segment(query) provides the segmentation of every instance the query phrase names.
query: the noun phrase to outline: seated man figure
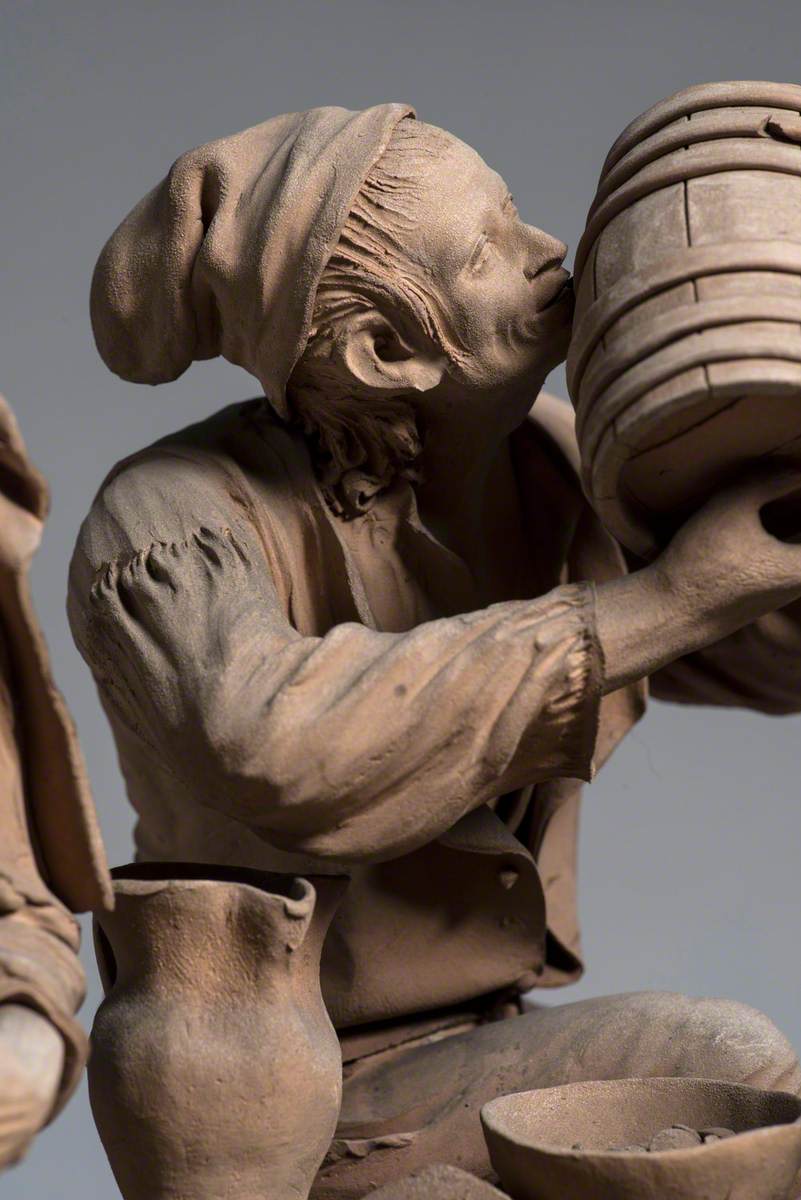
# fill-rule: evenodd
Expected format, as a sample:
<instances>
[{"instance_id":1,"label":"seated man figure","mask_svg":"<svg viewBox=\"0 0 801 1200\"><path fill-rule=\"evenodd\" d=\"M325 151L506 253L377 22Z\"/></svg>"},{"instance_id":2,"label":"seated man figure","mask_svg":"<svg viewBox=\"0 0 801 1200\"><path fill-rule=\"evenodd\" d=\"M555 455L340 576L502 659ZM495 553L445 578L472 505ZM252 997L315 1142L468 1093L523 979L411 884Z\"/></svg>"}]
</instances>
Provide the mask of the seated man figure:
<instances>
[{"instance_id":1,"label":"seated man figure","mask_svg":"<svg viewBox=\"0 0 801 1200\"><path fill-rule=\"evenodd\" d=\"M86 983L78 957L79 929L71 912L103 907L110 898L110 883L76 738L66 709L52 682L46 651L30 602L27 577L30 560L40 540L48 496L44 481L29 462L11 410L0 396L0 1168L18 1160L42 1126L59 1111L78 1082L87 1054L87 1039L74 1015L83 998Z\"/></svg>"},{"instance_id":2,"label":"seated man figure","mask_svg":"<svg viewBox=\"0 0 801 1200\"><path fill-rule=\"evenodd\" d=\"M574 981L582 971L575 903L575 845L580 789L642 713L648 678L656 695L784 713L801 709L801 639L792 605L801 595L801 549L770 538L758 518L761 505L799 485L797 473L762 478L715 500L690 521L656 562L632 573L580 493L569 408L538 391L567 348L573 307L562 243L520 220L505 183L467 146L394 104L356 114L328 108L282 117L187 154L124 222L102 253L93 284L93 321L101 355L124 378L153 383L177 377L193 360L220 354L257 375L265 397L232 406L124 460L104 482L80 534L71 570L69 608L74 636L95 677L117 741L144 861L193 860L295 872L346 869L353 879L323 955L323 991L342 1042L346 1086L339 1130L313 1196L356 1197L431 1160L488 1174L477 1109L495 1094L576 1080L649 1075L705 1075L797 1091L801 1075L793 1049L765 1017L741 1005L647 992L521 1012L521 993Z\"/></svg>"}]
</instances>

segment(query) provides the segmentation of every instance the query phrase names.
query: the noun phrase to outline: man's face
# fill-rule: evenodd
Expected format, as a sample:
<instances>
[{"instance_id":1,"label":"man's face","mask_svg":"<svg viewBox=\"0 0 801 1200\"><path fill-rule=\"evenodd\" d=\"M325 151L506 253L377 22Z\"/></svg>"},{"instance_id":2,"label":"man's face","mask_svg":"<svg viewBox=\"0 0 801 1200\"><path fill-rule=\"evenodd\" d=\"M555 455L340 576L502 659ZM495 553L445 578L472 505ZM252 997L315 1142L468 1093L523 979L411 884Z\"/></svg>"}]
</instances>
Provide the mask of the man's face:
<instances>
[{"instance_id":1,"label":"man's face","mask_svg":"<svg viewBox=\"0 0 801 1200\"><path fill-rule=\"evenodd\" d=\"M566 355L573 312L573 296L568 273L561 265L567 249L562 242L521 221L505 182L469 147L448 134L446 154L434 161L427 172L420 208L423 217L411 234L407 251L425 270L424 287L456 365L454 373L471 386L495 390L539 388L547 372Z\"/></svg>"}]
</instances>

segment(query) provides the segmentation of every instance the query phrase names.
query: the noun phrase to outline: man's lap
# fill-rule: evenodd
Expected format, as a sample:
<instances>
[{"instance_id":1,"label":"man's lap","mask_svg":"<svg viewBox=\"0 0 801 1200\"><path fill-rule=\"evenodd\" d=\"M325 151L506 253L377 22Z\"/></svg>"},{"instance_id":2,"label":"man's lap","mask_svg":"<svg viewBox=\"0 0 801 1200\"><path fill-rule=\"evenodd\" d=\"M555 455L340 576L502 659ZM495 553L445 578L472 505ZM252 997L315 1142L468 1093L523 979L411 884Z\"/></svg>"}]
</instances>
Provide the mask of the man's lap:
<instances>
[{"instance_id":1,"label":"man's lap","mask_svg":"<svg viewBox=\"0 0 801 1200\"><path fill-rule=\"evenodd\" d=\"M356 1200L374 1188L432 1161L448 1162L486 1178L490 1170L479 1121L480 1106L497 1095L587 1079L698 1075L793 1091L801 1090L801 1072L794 1051L768 1018L746 1006L727 1001L695 1000L673 993L643 992L587 1000L567 1005L539 1007L511 1019L490 1022L428 1042L366 1057L348 1066L337 1136L312 1192L313 1200Z\"/></svg>"}]
</instances>

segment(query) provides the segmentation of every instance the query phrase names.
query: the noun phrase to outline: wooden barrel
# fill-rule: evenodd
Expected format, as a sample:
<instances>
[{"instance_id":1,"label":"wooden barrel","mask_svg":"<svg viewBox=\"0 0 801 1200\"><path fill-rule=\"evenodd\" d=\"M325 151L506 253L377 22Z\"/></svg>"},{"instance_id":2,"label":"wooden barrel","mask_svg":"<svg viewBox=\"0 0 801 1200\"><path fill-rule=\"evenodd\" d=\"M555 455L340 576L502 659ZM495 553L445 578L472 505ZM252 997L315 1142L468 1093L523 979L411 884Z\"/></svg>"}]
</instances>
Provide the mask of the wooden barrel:
<instances>
[{"instance_id":1,"label":"wooden barrel","mask_svg":"<svg viewBox=\"0 0 801 1200\"><path fill-rule=\"evenodd\" d=\"M635 553L650 557L713 491L737 478L749 462L772 454L801 459L801 86L760 82L729 82L692 87L655 106L627 127L609 152L575 260L576 315L568 362L568 386L575 407L586 494L609 529Z\"/></svg>"}]
</instances>

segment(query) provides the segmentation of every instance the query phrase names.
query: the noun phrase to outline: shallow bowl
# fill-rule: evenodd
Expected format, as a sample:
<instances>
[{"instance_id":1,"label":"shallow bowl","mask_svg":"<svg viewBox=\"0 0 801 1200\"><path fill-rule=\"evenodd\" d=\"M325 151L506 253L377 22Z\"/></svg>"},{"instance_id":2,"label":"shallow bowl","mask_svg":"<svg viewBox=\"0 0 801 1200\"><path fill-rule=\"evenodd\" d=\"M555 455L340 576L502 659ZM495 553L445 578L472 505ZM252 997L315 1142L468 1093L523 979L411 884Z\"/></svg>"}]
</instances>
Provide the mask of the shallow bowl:
<instances>
[{"instance_id":1,"label":"shallow bowl","mask_svg":"<svg viewBox=\"0 0 801 1200\"><path fill-rule=\"evenodd\" d=\"M653 1078L581 1083L508 1095L485 1104L480 1115L493 1167L513 1200L789 1200L801 1163L801 1099L787 1093L770 1092L732 1083L690 1078ZM611 1151L611 1146L647 1143L654 1133L678 1123L700 1130L718 1126L734 1130L738 1136L688 1149L652 1153Z\"/></svg>"}]
</instances>

